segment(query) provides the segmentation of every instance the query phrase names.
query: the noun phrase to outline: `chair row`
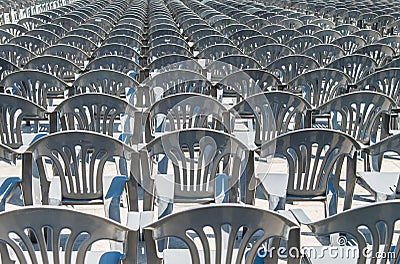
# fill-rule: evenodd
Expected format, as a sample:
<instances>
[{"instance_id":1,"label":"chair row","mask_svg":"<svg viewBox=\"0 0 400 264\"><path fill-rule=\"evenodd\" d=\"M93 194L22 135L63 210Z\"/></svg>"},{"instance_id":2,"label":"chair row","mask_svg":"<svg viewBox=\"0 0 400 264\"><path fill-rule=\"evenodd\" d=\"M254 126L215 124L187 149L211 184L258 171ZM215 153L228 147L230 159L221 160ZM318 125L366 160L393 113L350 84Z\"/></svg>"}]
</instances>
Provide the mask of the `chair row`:
<instances>
[{"instance_id":1,"label":"chair row","mask_svg":"<svg viewBox=\"0 0 400 264\"><path fill-rule=\"evenodd\" d=\"M250 96L231 107L221 103L209 96L193 93L185 93L167 96L161 99L144 111L134 107L120 98L109 95L90 93L74 96L62 102L53 111L49 111L19 96L7 95L0 95L1 108L5 116L1 118L3 135L2 142L13 148L19 148L25 143L22 135L24 129L40 129L36 124L30 128L22 124L23 119L34 120L48 126L44 131L51 132L80 129L89 130L117 137L125 136L128 142L148 142L161 132L177 130L192 127L202 127L216 129L230 133L240 129L253 133L250 137L244 139L248 145L254 144L258 145L274 136L290 131L313 126L331 127L349 134L363 144L367 145L387 136L391 132L390 115L396 108L395 102L387 96L380 93L367 91L355 92L338 96L329 100L317 108L313 108L306 100L292 93L280 91L263 92ZM243 124L241 129L238 122Z\"/></svg>"},{"instance_id":2,"label":"chair row","mask_svg":"<svg viewBox=\"0 0 400 264\"><path fill-rule=\"evenodd\" d=\"M214 206L202 208L195 209L191 211L182 212L177 214L173 214L168 217L166 217L155 223L150 225L150 227L145 232L146 246L146 250L148 261L151 259L157 259L157 256L154 251L151 250L155 245L151 237L152 235L156 239L164 238L168 236L177 235L177 233L170 233L166 227L161 229L167 233L152 233L149 231L156 229L161 228L164 224L175 230L182 228L182 230L193 229L199 232L201 229L205 231L203 227L209 225L207 226L212 226L220 224L220 225L228 223L234 225L235 221L233 219L241 221L240 219L247 221L236 228L231 229L234 233L230 234L231 239L235 239L238 234L237 232L240 227L245 226L248 228L252 226L251 221L255 221L257 223L261 223L259 220L262 219L264 220L261 222L265 224L273 230L281 234L283 239L287 239L289 244L290 245L298 247L299 245L299 228L295 220L291 216L290 220L278 214L253 208L246 209L231 209L234 208L243 208L243 206L235 206L231 205L225 206ZM337 148L345 149L343 148L353 148L350 145L355 142L350 141L342 134L336 132L323 130L315 131L310 130L306 131L300 131L296 133L292 133L278 137L277 140L276 145L277 149L274 152L271 147L271 143L268 143L265 147L261 148L261 152L267 155L272 153L277 156L284 154L288 154L288 151L289 150L285 150L281 154L281 146L285 147L285 141L287 145L288 144L293 144L290 146L286 146L291 149L292 155L293 158L295 152L298 159L296 163L296 160L294 163L300 164L303 163L305 158L309 157L310 159L311 155L305 153L304 151L296 151L296 148L294 142L296 142L296 145L301 145L304 147L305 142L308 142L305 144L313 144L311 145L320 144L320 147L317 151L316 159L323 164L321 170L320 168L320 173L322 173L321 177L325 175L324 179L331 183L324 182L321 178L315 180L321 184L316 186L320 188L315 189L319 198L324 195L323 189L324 189L321 185L328 184L328 185L332 184L331 179L334 183L336 178L326 179L331 177L326 175L331 169L336 171L335 175L340 169L340 168L333 166L333 162L339 166L340 162L339 160L343 160L342 159L343 152L339 151L340 152L334 151L336 156L332 156L332 152L328 149L325 149L328 143L324 141L329 138L330 142L336 142L336 145L329 145L330 148L337 150ZM53 209L52 213L52 217L49 217L50 209L48 212L46 208L30 209L22 209L10 212L3 213L4 215L12 215L11 218L12 223L7 221L5 216L4 216L3 223L10 223L3 225L4 227L5 236L8 236L9 228L11 226L18 225L17 229L12 229L13 232L17 232L18 235L23 238L26 227L28 227L32 230L36 231L35 235L39 242L43 239L42 235L42 231L43 231L42 227L45 226L52 228L53 232L56 232L52 235L57 235L57 232L62 231L58 229L55 226L64 220L68 221L69 225L67 227L73 230L77 229L83 231L78 231L78 233L85 232L91 234L95 232L92 227L99 231L102 230L106 230L105 227L110 225L110 223L115 226L117 225L115 224L109 221L101 220L97 220L97 218L92 216L81 216L82 218L79 217L81 214L68 210L63 210L59 209L55 210ZM44 151L43 155L47 156L49 158L54 161L56 157L55 153L57 153L57 145L62 146L63 144L62 151L63 153L58 152L62 160L67 163L72 161L75 159L72 157L78 157L83 160L83 163L88 162L90 163L86 166L92 167L92 161L87 161L88 158L93 157L106 161L109 156L100 153L97 148L96 148L91 144L90 139L95 139L93 138L101 136L82 132L79 133L81 137L77 138L75 134L70 132L70 134L66 135L57 134L41 139L34 144L35 147L31 146L33 150L36 146L39 148L32 153L40 159L40 152ZM381 204L377 204L369 207L371 209L364 208L364 209L359 208L328 218L316 223L307 223L312 229L314 231L318 234L330 234L330 233L347 231L351 233L355 230L359 231L358 226L366 226L369 228L373 228L369 230L374 232L375 224L375 220L371 220L371 226L365 219L371 219L370 216L374 216L378 218L382 221L393 221L392 217L396 215L388 213L389 211L393 212L394 210L393 204L397 204L398 202L388 203L388 205ZM194 131L183 131L179 134L178 139L182 142L184 146L181 150L182 152L186 152L185 148L190 146L187 139L200 133L204 133L199 141L200 147L204 150L209 149L205 152L210 152L211 147L211 153L213 152L212 149L216 147L211 146L216 143L210 142L210 137L214 136L214 139L217 139L215 134L219 134L219 137L224 135L220 133L208 131L204 131L200 132L202 130L197 130L196 133L190 133ZM208 200L213 200L212 198L215 194L210 191L214 188L210 187L209 191L203 189L203 195L200 195L189 196L188 193L190 192L184 192L190 190L184 190L187 188L182 189L182 188L178 186L174 186L176 189L172 194L177 196L172 199L174 203L179 201L177 198L181 199L180 201L184 201L191 198L191 202L195 201L203 203ZM67 165L68 164L62 165L56 165L60 163L55 162L57 163L53 163L53 168L61 169L52 177L52 183L57 182L55 178L60 177L61 190L63 190L62 185L66 183L62 180L61 167L64 167L66 170L66 176L73 174L75 177L79 176L73 173L78 173L77 167L71 164ZM171 196L168 196L168 186L165 185L169 180L160 181L165 184L161 186L159 181L157 184L157 178L155 178L155 185L151 185L156 189L154 193L163 199L167 199L166 202L171 202ZM272 226L272 222L276 224L275 220L270 223L269 221L270 217L275 218L273 217L278 217L276 221L282 221L293 228L289 228L290 232L283 235L280 230L277 226ZM172 149L177 150L175 142L177 141L176 135L170 134L163 140L164 142L160 144L162 144L164 151L168 151L164 148L170 144L165 144L165 142L173 143ZM137 224L131 229L123 228L117 226L117 229L121 231L121 228L125 232L129 231L131 234L129 237L134 240L138 238L138 228ZM226 162L226 160L224 161L223 160L227 153L228 152L221 150L214 154L215 158L214 162L221 161L221 162ZM64 140L71 141L69 142L75 141L78 145L80 149L82 155L75 155L78 153L74 153L73 149L77 149L76 146L69 145L69 147L65 146L66 142ZM246 245L251 236L255 234L250 229L242 232L251 232L247 236L243 236L243 240L244 244L241 244L240 248L244 249L247 245ZM98 142L98 144L102 144L103 150L105 147L105 151L110 150L110 146L105 142L110 140L111 138L106 137L102 136L101 142ZM292 199L296 200L296 198L305 201L305 200L300 198L300 191L297 187L294 191L294 196L287 195L286 199ZM314 173L314 169L309 168L307 164L304 164L304 167L298 169L298 175L313 171ZM341 223L342 226L338 229L333 228L328 231L323 227L324 225L331 226L332 224L327 223L335 223L335 225ZM386 139L391 142L387 146L396 146L397 150L395 150L398 154L398 144L399 136L394 142L393 139ZM154 150L154 151L150 153L156 154L160 154L160 150L156 151L156 149L160 147L155 147L156 143L151 141L150 145ZM384 242L387 246L385 251L389 251L390 242L392 242L390 235ZM126 257L130 257L131 259L135 256L136 252L135 247L133 247L134 252L127 253ZM110 198L120 200L116 196L108 191L106 195ZM145 217L145 212L140 214L131 214L131 217L136 217L136 219L139 217ZM352 223L354 223L354 230L348 226L348 219L352 219ZM289 173L288 194L290 194L291 190L290 176L291 174L289 169ZM194 244L190 253L195 260L197 255L194 251ZM142 153L142 161L149 158L148 153ZM146 187L151 187L145 185L149 183L144 180L142 182L142 186L147 193ZM239 154L237 150L232 149L233 145L232 146L233 140L230 145L231 149L231 153ZM215 184L215 191L219 190L218 189L218 182L217 180L211 183L211 185ZM167 154L169 159L173 159L173 157L177 157L177 153L173 154ZM202 194L202 189L196 190L196 188L193 190L192 188L190 191L195 192L197 191L197 194ZM178 235L178 237L184 238L186 237L185 232L179 231L182 236ZM257 238L262 239L258 242L262 243L267 237L261 236L261 238L257 236ZM253 252L257 249L252 249L254 250L248 257L252 259L256 252ZM85 254L80 252L81 255L78 254L78 259L84 258ZM86 225L81 224L77 227L76 223L90 223L90 227ZM25 155L25 159L24 164L30 160L30 157ZM112 237L113 239L122 240L124 236L120 235L117 239L116 237ZM85 217L90 218L86 221L77 221ZM359 241L363 241L358 239L359 247L361 247L365 245ZM217 253L220 249L220 246L218 242L216 247ZM272 188L273 185L262 185L267 188ZM34 219L26 218L23 216L29 216L27 215L34 217ZM241 260L243 252L237 254ZM293 211L294 216L298 217L297 211ZM256 225L254 230L257 230L262 227ZM11 238L7 238L7 239L2 241L8 242L11 241ZM273 197L269 196L270 202L274 201ZM350 153L347 153L351 156L354 150L349 150ZM232 211L229 214L229 210L233 210L237 210L236 214ZM85 253L86 246L80 249ZM159 171L156 177L167 177L165 176L159 175ZM143 178L147 171L147 170L143 170ZM228 230L221 226L217 228L222 228L223 231ZM14 243L13 249L19 249ZM25 167L24 176L28 175ZM207 255L208 248L203 248L206 252L206 257ZM38 147L42 144L45 144L44 148ZM24 224L24 221L32 221L27 224ZM221 218L223 216L223 222L218 222ZM351 187L351 181L347 179L349 181L347 182ZM233 192L232 194L233 196L229 196L230 199L235 196ZM333 204L329 204L330 209L332 209ZM237 217L243 214L247 217ZM393 151L391 148L386 148L386 150ZM186 222L189 226L181 225ZM55 194L55 191L51 192L51 186L49 192ZM381 213L374 213L377 209ZM113 232L117 232L115 228L112 228ZM27 239L24 239L25 243L29 243ZM200 159L209 159L204 156ZM63 141L61 136L66 136ZM227 149L226 144L224 143L221 145L225 145L225 149ZM103 234L106 238L110 235ZM6 153L4 147L2 153ZM373 155L379 155L376 151ZM148 204L148 202L144 201L144 205ZM69 217L65 217L65 214L69 214ZM207 215L207 219L203 219L205 215ZM200 186L196 186L200 189L202 185L201 183ZM384 146L381 142L380 148ZM233 160L230 161L234 164L236 163ZM274 183L274 181L270 181L269 184ZM181 257L185 257L185 255L180 254ZM182 169L183 168L189 168L183 165ZM136 220L136 224L139 223L139 220ZM289 231L288 230L285 224L285 230ZM217 232L210 235L217 235ZM60 240L54 238L56 242ZM188 240L183 240L188 244ZM128 252L130 247L126 247ZM297 254L297 260L299 260L299 256ZM97 227L101 224L102 228ZM66 251L71 249L69 246ZM71 257L68 255L66 255L66 258ZM47 144L41 143L47 141ZM211 165L214 167L217 165L213 164ZM343 229L345 225L348 228ZM288 155L285 157L289 160ZM228 247L233 250L232 246ZM21 255L17 255L22 258L22 253ZM183 134L191 134L189 136ZM291 138L288 142L287 138ZM59 213L61 217L57 217ZM70 217L78 217L72 219ZM216 223L211 219L215 219ZM53 248L57 245L53 244ZM168 141L168 138L173 139ZM136 189L131 189L132 192ZM293 230L296 233L291 233ZM41 167L43 165L40 161ZM327 193L332 194L331 191ZM129 203L133 202L131 199ZM155 262L150 261L151 264ZM158 161L162 162L159 158ZM172 163L178 162L177 160ZM120 206L118 201L117 205ZM358 215L359 217L353 218ZM221 142L219 139L217 142ZM49 146L53 146L50 149ZM85 155L85 152L89 154ZM300 158L301 155L304 158ZM100 162L101 165L104 162ZM318 167L320 165L314 165ZM43 171L41 168L39 171ZM308 182L305 179L304 182ZM263 181L263 184L267 181ZM80 195L84 195L81 192ZM204 194L208 194L204 197ZM42 201L45 201L44 197ZM201 198L207 198L206 200ZM387 207L389 209L383 209ZM38 217L39 214L42 217ZM71 223L75 223L72 226ZM199 235L202 233L196 233ZM376 243L375 239L373 243ZM44 245L42 243L38 245ZM117 257L121 257L119 254ZM347 169L350 170L349 166ZM304 155L300 153L303 152ZM397 179L399 177L396 175ZM227 185L230 187L232 185ZM232 202L234 200L229 200ZM371 208L376 208L372 210ZM368 215L369 217L364 217ZM123 156L126 157L126 154ZM288 161L289 163L293 162ZM184 185L187 186L187 183ZM79 191L79 187L77 186L78 189ZM68 201L68 198L65 200ZM51 220L54 219L54 222ZM48 179L47 177L46 175L46 179ZM112 182L112 184L114 183L116 182ZM164 189L163 191L160 189ZM221 217L217 216L221 215ZM181 224L177 224L177 222ZM188 257L187 253L186 257ZM57 255L54 257L58 257ZM306 197L310 198L309 196ZM131 243L127 244L130 245ZM38 161L38 159L35 160ZM186 176L189 177L189 175ZM283 175L280 176L283 177ZM263 177L260 178L263 179ZM40 182L43 183L43 181ZM115 200L114 203L115 206ZM291 234L293 235L287 235ZM135 243L132 244L135 245ZM233 179L228 179L231 180ZM303 181L298 181L301 182ZM276 191L278 190L273 190ZM145 198L146 200L146 195ZM258 250L258 245L257 248ZM33 256L35 255L30 255ZM120 186L121 189L121 185Z\"/></svg>"},{"instance_id":3,"label":"chair row","mask_svg":"<svg viewBox=\"0 0 400 264\"><path fill-rule=\"evenodd\" d=\"M164 249L162 259L156 254L146 253L146 260L142 259L139 263L190 263L208 263L221 261L243 263L254 263L254 261L268 261L272 263L280 263L285 260L289 263L329 261L329 254L321 254L321 250L338 250L357 253L333 259L339 263L344 260L358 260L358 263L367 263L376 256L380 260L388 258L397 259L398 248L392 249L397 243L394 234L397 229L394 224L399 220L397 214L392 214L399 208L399 202L390 202L361 207L347 211L330 218L307 224L316 236L340 233L342 239L352 240L352 236L356 238L357 246L350 246L345 243L339 246L301 247L299 224L281 214L248 206L230 205L207 206L180 212L148 225L145 229L156 240L167 238L178 239L186 245L188 249ZM40 260L51 263L138 263L138 226L127 227L103 218L78 212L74 210L49 207L27 207L22 209L0 213L0 217L3 227L0 231L1 245L1 255L3 260L7 260L14 253L18 262L36 262ZM126 243L122 251L93 251L89 248L100 239ZM360 235L360 226L365 233L369 232L374 237L379 237L384 231L375 227L377 222L384 224L389 232L382 241L370 240L367 235ZM40 253L34 247L26 233L27 228L34 233ZM58 242L52 243L46 238L51 235ZM155 242L149 240L146 244L146 249ZM287 243L278 245L280 238ZM86 239L84 243L76 242L82 238ZM77 248L73 249L72 244L78 244ZM65 242L64 236L68 237L68 243ZM384 250L378 250L382 245ZM72 233L65 233L65 229ZM6 243L10 248L4 247ZM215 246L211 241L215 240ZM361 254L369 250L367 254Z\"/></svg>"},{"instance_id":4,"label":"chair row","mask_svg":"<svg viewBox=\"0 0 400 264\"><path fill-rule=\"evenodd\" d=\"M398 177L396 173L380 173L383 153L393 151L399 154L398 145L399 135L389 136L378 143L362 147L354 138L342 132L323 129L303 129L281 134L252 149L237 136L214 130L199 128L191 128L162 134L142 146L132 147L114 138L100 133L81 130L60 132L35 138L31 144L23 152L23 165L22 178L10 178L2 181L2 209L14 189L21 184L25 203L29 205L40 201L44 204L104 204L107 217L120 221L119 205L122 193L127 187L129 210L138 211L138 185L143 189L143 208L147 211L154 211L157 200L160 216L169 212L173 204L184 202L199 203L223 201L253 203L256 188L259 184L269 201L270 209L284 209L286 201L320 201L326 204L325 215L332 215L336 213L340 178L346 180L344 208L350 209L355 185L357 180L379 200L396 197L396 192L392 187L397 185ZM7 160L13 161L20 153L2 144L2 156ZM283 172L268 168L273 164L271 158L282 158L288 170ZM365 172L356 173L358 151L362 151L366 157ZM341 169L346 159L347 166L344 175ZM386 180L381 182L383 176Z\"/></svg>"}]
</instances>

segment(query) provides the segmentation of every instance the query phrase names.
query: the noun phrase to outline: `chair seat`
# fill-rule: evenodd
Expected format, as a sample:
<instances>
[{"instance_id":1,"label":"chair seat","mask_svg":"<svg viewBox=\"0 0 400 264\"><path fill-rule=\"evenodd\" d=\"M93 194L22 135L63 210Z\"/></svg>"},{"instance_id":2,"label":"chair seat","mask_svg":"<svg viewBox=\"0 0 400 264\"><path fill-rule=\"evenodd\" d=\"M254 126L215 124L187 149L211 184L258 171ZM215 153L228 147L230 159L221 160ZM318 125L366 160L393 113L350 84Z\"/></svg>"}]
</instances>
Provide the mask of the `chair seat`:
<instances>
[{"instance_id":1,"label":"chair seat","mask_svg":"<svg viewBox=\"0 0 400 264\"><path fill-rule=\"evenodd\" d=\"M123 256L120 252L114 251L108 251L110 252L102 251L87 251L85 259L85 263L98 264L116 264L120 263L120 259L124 257ZM37 258L38 262L38 264L40 264L44 263L42 260L41 255L39 251L35 251L35 254ZM60 252L60 264L64 264L65 263L64 258L65 252ZM50 263L53 263L53 255L51 251L47 252L47 253L49 257ZM77 251L73 251L72 254L72 263L74 263L74 259L76 259L77 253ZM28 251L24 251L24 255L26 256L26 259L30 259ZM12 253L11 252L10 256L12 260L16 260L16 256Z\"/></svg>"},{"instance_id":2,"label":"chair seat","mask_svg":"<svg viewBox=\"0 0 400 264\"><path fill-rule=\"evenodd\" d=\"M289 175L285 173L258 173L256 177L260 180L262 185L267 193L274 196L281 197L285 197L286 195L288 180Z\"/></svg>"},{"instance_id":3,"label":"chair seat","mask_svg":"<svg viewBox=\"0 0 400 264\"><path fill-rule=\"evenodd\" d=\"M232 134L235 136L244 144L251 150L257 149L257 147L254 142L255 140L255 131L234 131Z\"/></svg>"},{"instance_id":4,"label":"chair seat","mask_svg":"<svg viewBox=\"0 0 400 264\"><path fill-rule=\"evenodd\" d=\"M93 204L100 204L104 203L104 197L101 199L84 200L70 199L63 198L61 192L61 183L59 177L53 177L51 180L49 196L51 206L52 205L56 205L65 204L63 205L76 204L84 205ZM113 179L118 176L103 176L103 193L105 196L112 185L112 183Z\"/></svg>"},{"instance_id":5,"label":"chair seat","mask_svg":"<svg viewBox=\"0 0 400 264\"><path fill-rule=\"evenodd\" d=\"M0 180L0 211L4 210L4 208L6 201L10 196L13 191L21 181L21 178L17 177L1 177Z\"/></svg>"},{"instance_id":6,"label":"chair seat","mask_svg":"<svg viewBox=\"0 0 400 264\"><path fill-rule=\"evenodd\" d=\"M27 149L30 146L39 139L47 135L49 133L40 132L38 133L23 133L22 136L22 146L19 147L16 151L16 152L20 153L24 153Z\"/></svg>"},{"instance_id":7,"label":"chair seat","mask_svg":"<svg viewBox=\"0 0 400 264\"><path fill-rule=\"evenodd\" d=\"M388 195L392 195L396 192L396 188L400 173L396 172L358 172L359 180L363 183L360 183L370 191L374 193L380 193Z\"/></svg>"}]
</instances>

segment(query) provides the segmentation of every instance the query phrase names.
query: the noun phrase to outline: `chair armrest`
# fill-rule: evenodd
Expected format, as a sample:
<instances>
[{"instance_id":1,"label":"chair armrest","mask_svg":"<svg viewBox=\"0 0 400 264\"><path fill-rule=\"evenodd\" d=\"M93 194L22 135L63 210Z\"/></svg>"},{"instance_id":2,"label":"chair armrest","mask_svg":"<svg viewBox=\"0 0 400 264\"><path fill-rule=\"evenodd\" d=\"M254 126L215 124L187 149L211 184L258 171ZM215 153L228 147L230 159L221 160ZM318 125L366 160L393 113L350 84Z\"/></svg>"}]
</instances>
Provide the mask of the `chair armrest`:
<instances>
[{"instance_id":1,"label":"chair armrest","mask_svg":"<svg viewBox=\"0 0 400 264\"><path fill-rule=\"evenodd\" d=\"M139 229L144 228L154 222L154 212L152 211L147 211L139 212L129 211L127 214L127 219L126 226L132 230L134 231L138 231Z\"/></svg>"},{"instance_id":2,"label":"chair armrest","mask_svg":"<svg viewBox=\"0 0 400 264\"><path fill-rule=\"evenodd\" d=\"M51 179L50 188L49 186L48 203L50 205L57 205L55 206L61 205L62 197L61 188L61 184L59 176L55 176Z\"/></svg>"},{"instance_id":3,"label":"chair armrest","mask_svg":"<svg viewBox=\"0 0 400 264\"><path fill-rule=\"evenodd\" d=\"M125 186L125 184L129 179L128 177L124 176L114 176L112 180L104 199L110 199L116 197L120 197Z\"/></svg>"},{"instance_id":4,"label":"chair armrest","mask_svg":"<svg viewBox=\"0 0 400 264\"><path fill-rule=\"evenodd\" d=\"M116 220L114 221L120 222L120 198L123 191L125 187L125 183L129 180L129 178L125 176L115 176L112 180L110 185L104 198L105 215L111 219Z\"/></svg>"},{"instance_id":5,"label":"chair armrest","mask_svg":"<svg viewBox=\"0 0 400 264\"><path fill-rule=\"evenodd\" d=\"M141 228L145 228L146 227L154 222L154 211L142 211L140 217L140 226Z\"/></svg>"},{"instance_id":6,"label":"chair armrest","mask_svg":"<svg viewBox=\"0 0 400 264\"><path fill-rule=\"evenodd\" d=\"M391 109L391 112L392 116L394 114L398 115L396 114L400 113L400 107L395 107Z\"/></svg>"},{"instance_id":7,"label":"chair armrest","mask_svg":"<svg viewBox=\"0 0 400 264\"><path fill-rule=\"evenodd\" d=\"M135 231L138 231L140 227L141 212L135 212L131 211L127 213L127 219L126 226Z\"/></svg>"},{"instance_id":8,"label":"chair armrest","mask_svg":"<svg viewBox=\"0 0 400 264\"><path fill-rule=\"evenodd\" d=\"M17 177L6 177L8 178L3 178L0 187L0 212L5 210L5 204L8 199L11 195L15 188L22 182L21 178Z\"/></svg>"},{"instance_id":9,"label":"chair armrest","mask_svg":"<svg viewBox=\"0 0 400 264\"><path fill-rule=\"evenodd\" d=\"M223 173L219 173L221 174L217 174L215 178L215 201L216 203L220 203L227 202L229 188L229 184L228 182L231 177L231 176L228 175Z\"/></svg>"},{"instance_id":10,"label":"chair armrest","mask_svg":"<svg viewBox=\"0 0 400 264\"><path fill-rule=\"evenodd\" d=\"M297 222L298 224L298 221L296 217L294 215L290 210L278 210L277 212L281 215L285 217L295 223Z\"/></svg>"},{"instance_id":11,"label":"chair armrest","mask_svg":"<svg viewBox=\"0 0 400 264\"><path fill-rule=\"evenodd\" d=\"M296 219L300 224L308 225L312 223L312 222L308 216L305 213L302 209L298 208L299 209L291 209L289 210Z\"/></svg>"}]
</instances>

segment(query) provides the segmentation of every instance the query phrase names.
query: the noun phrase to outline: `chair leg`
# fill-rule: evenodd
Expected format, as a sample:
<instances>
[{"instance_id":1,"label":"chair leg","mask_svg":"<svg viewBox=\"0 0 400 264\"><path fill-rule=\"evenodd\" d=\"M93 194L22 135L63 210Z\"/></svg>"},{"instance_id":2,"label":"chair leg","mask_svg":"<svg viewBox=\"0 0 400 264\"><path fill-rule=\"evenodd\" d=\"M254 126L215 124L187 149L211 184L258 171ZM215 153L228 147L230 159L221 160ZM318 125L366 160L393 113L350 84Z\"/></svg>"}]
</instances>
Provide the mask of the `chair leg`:
<instances>
[{"instance_id":1,"label":"chair leg","mask_svg":"<svg viewBox=\"0 0 400 264\"><path fill-rule=\"evenodd\" d=\"M334 187L331 181L329 180L328 182L327 199L325 203L325 217L328 217L336 214L337 212L337 201L338 197L337 192Z\"/></svg>"},{"instance_id":2,"label":"chair leg","mask_svg":"<svg viewBox=\"0 0 400 264\"><path fill-rule=\"evenodd\" d=\"M0 253L1 257L0 259L2 264L12 264L16 263L14 261L10 259L10 257L6 244L2 243L0 243Z\"/></svg>"},{"instance_id":3,"label":"chair leg","mask_svg":"<svg viewBox=\"0 0 400 264\"><path fill-rule=\"evenodd\" d=\"M158 218L160 219L166 216L171 214L173 211L173 204L169 202L163 201L159 201L159 214ZM162 239L158 241L157 240L158 248L161 251L165 249L167 244L168 244L168 239Z\"/></svg>"}]
</instances>

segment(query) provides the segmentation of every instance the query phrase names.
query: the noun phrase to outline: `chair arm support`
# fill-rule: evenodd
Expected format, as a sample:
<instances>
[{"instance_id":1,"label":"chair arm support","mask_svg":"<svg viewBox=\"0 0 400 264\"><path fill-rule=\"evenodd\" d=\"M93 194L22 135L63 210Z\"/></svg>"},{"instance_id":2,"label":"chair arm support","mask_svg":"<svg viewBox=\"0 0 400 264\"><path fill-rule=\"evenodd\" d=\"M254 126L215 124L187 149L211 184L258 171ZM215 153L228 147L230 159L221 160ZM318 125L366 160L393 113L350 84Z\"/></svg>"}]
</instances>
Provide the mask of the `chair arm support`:
<instances>
[{"instance_id":1,"label":"chair arm support","mask_svg":"<svg viewBox=\"0 0 400 264\"><path fill-rule=\"evenodd\" d=\"M7 177L2 183L0 186L0 212L5 210L5 204L8 199L11 195L15 188L22 182L21 178L17 177Z\"/></svg>"},{"instance_id":2,"label":"chair arm support","mask_svg":"<svg viewBox=\"0 0 400 264\"><path fill-rule=\"evenodd\" d=\"M48 204L51 205L57 206L62 204L62 199L61 186L60 177L58 176L54 176L51 181L50 188L49 186L48 200Z\"/></svg>"},{"instance_id":3,"label":"chair arm support","mask_svg":"<svg viewBox=\"0 0 400 264\"><path fill-rule=\"evenodd\" d=\"M114 220L118 222L120 222L120 198L125 186L125 183L130 179L125 176L115 176L112 180L104 199L105 215L109 218Z\"/></svg>"},{"instance_id":4,"label":"chair arm support","mask_svg":"<svg viewBox=\"0 0 400 264\"><path fill-rule=\"evenodd\" d=\"M302 209L298 208L296 209L291 209L289 210L296 219L300 224L308 225L312 223L312 222L308 216L305 213Z\"/></svg>"}]
</instances>

